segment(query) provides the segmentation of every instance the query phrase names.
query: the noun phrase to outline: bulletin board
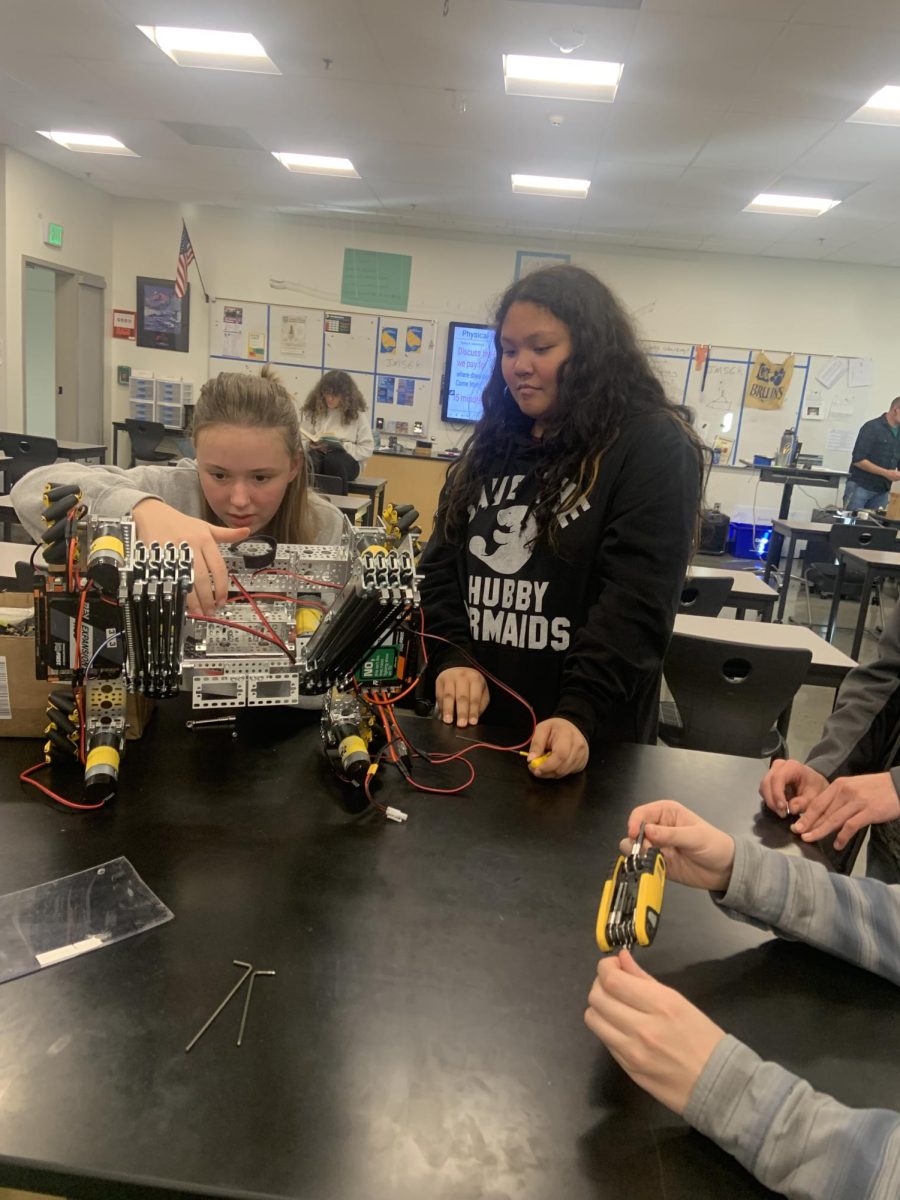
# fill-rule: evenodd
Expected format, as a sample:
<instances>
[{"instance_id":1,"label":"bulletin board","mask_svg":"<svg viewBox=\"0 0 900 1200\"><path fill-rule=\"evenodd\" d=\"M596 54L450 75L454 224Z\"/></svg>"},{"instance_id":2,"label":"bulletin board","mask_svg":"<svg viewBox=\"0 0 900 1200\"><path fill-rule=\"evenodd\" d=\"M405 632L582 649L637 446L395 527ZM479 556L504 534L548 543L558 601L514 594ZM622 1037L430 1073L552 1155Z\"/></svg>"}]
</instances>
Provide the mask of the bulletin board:
<instances>
[{"instance_id":1,"label":"bulletin board","mask_svg":"<svg viewBox=\"0 0 900 1200\"><path fill-rule=\"evenodd\" d=\"M223 370L255 372L265 362L275 367L281 380L300 404L327 370L344 370L354 378L369 406L373 427L379 419L384 433L427 435L433 408L434 361L437 327L434 321L394 314L361 313L217 299L210 306L210 373L215 374Z\"/></svg>"},{"instance_id":2,"label":"bulletin board","mask_svg":"<svg viewBox=\"0 0 900 1200\"><path fill-rule=\"evenodd\" d=\"M690 407L694 414L694 427L709 447L720 447L720 464L752 463L755 454L773 458L785 429L796 429L803 454L821 455L824 467L846 471L857 431L864 421L874 416L873 365L870 359L717 346L701 347L681 343L645 342L644 347L670 401ZM775 403L772 380L784 384ZM765 383L760 385L760 363Z\"/></svg>"}]
</instances>

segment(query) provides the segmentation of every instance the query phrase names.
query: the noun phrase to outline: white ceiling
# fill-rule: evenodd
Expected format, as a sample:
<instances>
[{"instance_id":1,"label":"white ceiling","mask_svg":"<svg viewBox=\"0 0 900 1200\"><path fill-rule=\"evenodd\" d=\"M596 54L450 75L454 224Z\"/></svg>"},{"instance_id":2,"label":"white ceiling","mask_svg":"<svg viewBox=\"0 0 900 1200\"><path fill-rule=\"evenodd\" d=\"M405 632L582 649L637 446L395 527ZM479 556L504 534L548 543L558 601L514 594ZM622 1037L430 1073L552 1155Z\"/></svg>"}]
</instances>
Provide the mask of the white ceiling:
<instances>
[{"instance_id":1,"label":"white ceiling","mask_svg":"<svg viewBox=\"0 0 900 1200\"><path fill-rule=\"evenodd\" d=\"M112 195L195 203L360 215L384 224L626 245L900 265L900 129L848 124L845 119L885 84L900 84L900 0L587 0L569 4L529 0L97 0L0 0L0 142L89 181ZM505 96L500 61L502 52L555 54L548 35L563 26L578 26L587 37L577 55L625 62L622 84L613 105ZM135 27L139 22L254 32L283 73L273 76L179 69ZM780 190L844 198L842 204L817 220L743 213L742 207L759 192ZM70 153L34 133L39 128L113 133L142 157L114 158ZM267 151L298 151L349 156L363 177L356 181L290 174ZM511 194L511 172L583 177L593 180L587 201ZM189 144L171 125L215 126L198 134L206 142L242 142L245 148ZM564 116L561 127L550 126L551 113Z\"/></svg>"}]
</instances>

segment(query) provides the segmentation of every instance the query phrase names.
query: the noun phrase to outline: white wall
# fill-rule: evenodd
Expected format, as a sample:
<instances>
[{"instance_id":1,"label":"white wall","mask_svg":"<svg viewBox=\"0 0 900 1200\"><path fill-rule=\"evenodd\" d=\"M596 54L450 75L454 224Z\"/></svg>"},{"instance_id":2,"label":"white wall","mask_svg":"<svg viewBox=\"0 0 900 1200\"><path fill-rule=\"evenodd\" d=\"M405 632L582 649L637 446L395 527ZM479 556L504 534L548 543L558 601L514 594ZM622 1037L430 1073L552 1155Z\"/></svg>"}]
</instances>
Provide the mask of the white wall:
<instances>
[{"instance_id":1,"label":"white wall","mask_svg":"<svg viewBox=\"0 0 900 1200\"><path fill-rule=\"evenodd\" d=\"M0 308L0 340L6 341L6 374L0 373L0 413L4 428L22 430L24 413L23 378L23 256L29 256L70 270L100 276L109 284L112 276L112 228L113 198L80 180L7 148L5 152L4 222L5 234L4 278ZM59 251L43 244L42 221L51 219L64 225L64 245ZM109 414L109 377L108 356L104 392L104 412ZM107 287L106 327L109 322Z\"/></svg>"},{"instance_id":2,"label":"white wall","mask_svg":"<svg viewBox=\"0 0 900 1200\"><path fill-rule=\"evenodd\" d=\"M451 236L415 231L385 230L255 211L203 207L190 210L164 204L117 200L115 210L114 305L134 308L136 274L174 276L182 214L186 219L209 293L221 298L316 306L339 305L343 250L347 246L413 255L408 313L441 322L437 364L442 364L448 320L490 320L491 306L513 276L516 249L541 246L538 240ZM575 261L594 270L618 292L646 338L722 345L769 346L802 352L872 357L876 365L873 416L884 410L886 399L900 392L900 343L895 330L900 301L900 273L895 269L777 259L658 251L604 250L576 244L569 247ZM115 344L115 361L203 382L207 371L208 321L196 274L192 267L191 346L189 354L141 350L128 343ZM709 499L721 501L726 511L755 502L760 512L778 507L780 488L757 482L757 473L715 469L710 482ZM465 440L465 428L444 426L438 417L440 379L436 381L431 429L441 447ZM808 513L814 502L833 499L827 491L805 497L796 492L796 511ZM269 278L300 282L300 291L273 290ZM115 412L124 415L125 389L116 389Z\"/></svg>"},{"instance_id":3,"label":"white wall","mask_svg":"<svg viewBox=\"0 0 900 1200\"><path fill-rule=\"evenodd\" d=\"M439 321L438 376L442 365L447 321L489 319L493 304L513 276L516 249L543 247L539 239L508 239L393 229L328 219L313 220L257 210L181 206L108 197L83 182L7 150L0 213L4 210L6 281L0 292L0 339L5 335L8 363L0 368L0 385L7 381L7 425L22 417L22 254L48 260L55 253L41 242L41 218L51 218L65 225L65 245L58 258L67 266L107 278L107 307L135 308L137 275L173 278L183 215L186 219L209 293L216 297L324 307L339 304L343 251L347 246L413 255L408 314ZM543 248L570 251L575 261L596 271L617 291L646 338L725 345L776 347L801 352L871 357L876 367L873 416L900 390L900 341L894 333L900 298L900 270L885 268L766 258L593 247L575 241L567 247L556 242ZM188 354L140 349L132 343L107 339L107 385L113 418L126 415L127 389L115 385L115 365L124 364L202 383L208 368L208 316L195 267L191 267L191 342ZM714 469L708 494L728 511L754 501L761 512L777 507L781 489L760 484L755 472ZM431 430L442 447L465 439L467 428L441 425L437 379ZM831 496L818 491L807 498L795 492L798 513ZM298 291L272 289L270 278L299 282Z\"/></svg>"}]
</instances>

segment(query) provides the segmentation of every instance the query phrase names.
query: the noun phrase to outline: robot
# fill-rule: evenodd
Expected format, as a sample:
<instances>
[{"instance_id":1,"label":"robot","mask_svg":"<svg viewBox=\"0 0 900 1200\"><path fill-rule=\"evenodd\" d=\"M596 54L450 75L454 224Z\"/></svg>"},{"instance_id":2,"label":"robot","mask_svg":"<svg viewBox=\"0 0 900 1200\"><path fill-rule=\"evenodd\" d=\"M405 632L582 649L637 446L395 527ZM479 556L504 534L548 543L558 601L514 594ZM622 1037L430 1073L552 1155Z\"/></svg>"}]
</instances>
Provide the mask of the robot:
<instances>
[{"instance_id":1,"label":"robot","mask_svg":"<svg viewBox=\"0 0 900 1200\"><path fill-rule=\"evenodd\" d=\"M322 736L326 754L340 780L367 791L373 751L379 749L379 725L372 708L414 688L419 614L415 543L408 530L417 513L388 509L381 524L360 530L346 522L339 546L281 545L261 535L222 549L231 584L226 602L210 617L191 616L185 606L194 581L192 555L188 544L145 544L136 539L134 522L91 514L72 485L47 486L44 496L44 556L48 572L36 576L36 677L62 685L50 694L44 763L84 765L84 808L98 808L115 798L126 733L126 697L130 693L161 701L188 690L195 711L300 705L305 697L322 696Z\"/></svg>"}]
</instances>

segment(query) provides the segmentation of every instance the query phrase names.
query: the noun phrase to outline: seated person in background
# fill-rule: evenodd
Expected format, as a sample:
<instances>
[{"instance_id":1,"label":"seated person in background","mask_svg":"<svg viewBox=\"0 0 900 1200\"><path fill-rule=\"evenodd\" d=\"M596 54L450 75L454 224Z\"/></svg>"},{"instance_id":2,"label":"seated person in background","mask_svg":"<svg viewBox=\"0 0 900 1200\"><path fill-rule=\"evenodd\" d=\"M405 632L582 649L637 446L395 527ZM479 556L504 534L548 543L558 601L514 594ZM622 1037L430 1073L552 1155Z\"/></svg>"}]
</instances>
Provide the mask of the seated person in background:
<instances>
[{"instance_id":1,"label":"seated person in background","mask_svg":"<svg viewBox=\"0 0 900 1200\"><path fill-rule=\"evenodd\" d=\"M855 667L842 682L833 711L826 720L819 743L810 751L805 764L792 760L776 760L761 782L760 793L767 806L781 816L796 815L792 830L807 841L816 841L836 831L835 849L840 850L861 829L871 824L867 869L869 875L889 883L900 883L900 632L900 602L888 614L875 661Z\"/></svg>"},{"instance_id":2,"label":"seated person in background","mask_svg":"<svg viewBox=\"0 0 900 1200\"><path fill-rule=\"evenodd\" d=\"M252 534L265 532L281 543L332 544L340 540L343 527L342 514L308 488L296 404L267 366L259 376L224 372L202 386L194 417L195 460L183 459L174 465L147 465L127 469L62 462L30 472L9 493L21 521L38 542L46 528L41 519L44 485L76 483L92 513L118 519L132 515L139 540L189 542L194 554L195 586L188 603L189 611L209 615L228 595L228 577L218 545L240 542Z\"/></svg>"},{"instance_id":3,"label":"seated person in background","mask_svg":"<svg viewBox=\"0 0 900 1200\"><path fill-rule=\"evenodd\" d=\"M345 485L358 477L362 466L374 451L374 443L367 403L356 383L346 371L333 370L326 373L308 395L301 409L301 417L304 423L304 433L310 436L311 442L307 449L314 473L335 476L341 479Z\"/></svg>"},{"instance_id":4,"label":"seated person in background","mask_svg":"<svg viewBox=\"0 0 900 1200\"><path fill-rule=\"evenodd\" d=\"M812 1089L806 1082L773 1062L765 1062L744 1044L724 1032L678 992L654 980L626 950L601 960L583 1019L627 1073L640 1086L736 1158L766 1187L797 1200L894 1200L900 1193L900 1114L878 1109L854 1110ZM628 820L628 852L644 821L646 840L664 852L669 880L709 890L724 910L742 914L786 937L803 941L900 984L900 890L869 879L851 879L828 872L824 866L768 850L749 840L736 841L672 800L636 808ZM823 1052L827 1052L828 1030L823 1030Z\"/></svg>"},{"instance_id":5,"label":"seated person in background","mask_svg":"<svg viewBox=\"0 0 900 1200\"><path fill-rule=\"evenodd\" d=\"M539 723L529 749L529 761L549 755L533 774L554 779L585 768L592 739L655 742L660 675L697 525L704 451L680 409L670 403L639 345L626 313L607 287L589 272L570 265L533 271L508 289L496 312L496 363L483 395L484 412L458 461L450 465L432 536L421 563L425 631L449 641L428 643L438 707L444 722L522 724L525 711L482 672L490 672L531 703Z\"/></svg>"}]
</instances>

